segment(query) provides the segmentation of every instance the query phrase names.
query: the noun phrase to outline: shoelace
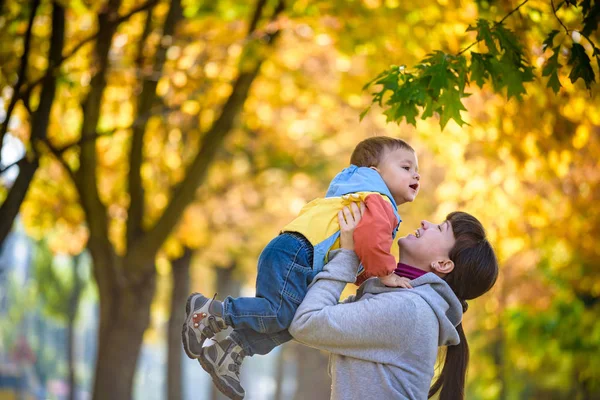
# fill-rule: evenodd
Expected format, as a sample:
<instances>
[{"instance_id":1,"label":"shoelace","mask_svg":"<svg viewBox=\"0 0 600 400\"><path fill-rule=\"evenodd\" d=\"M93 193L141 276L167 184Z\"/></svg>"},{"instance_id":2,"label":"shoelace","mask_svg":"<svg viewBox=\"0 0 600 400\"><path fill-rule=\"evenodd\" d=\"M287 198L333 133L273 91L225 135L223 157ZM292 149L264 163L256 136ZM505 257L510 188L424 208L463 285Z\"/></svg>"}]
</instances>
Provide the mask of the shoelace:
<instances>
[{"instance_id":1,"label":"shoelace","mask_svg":"<svg viewBox=\"0 0 600 400\"><path fill-rule=\"evenodd\" d=\"M239 374L239 369L240 369L243 358L240 353L233 353L232 352L231 357L234 362L234 364L230 366L231 371L235 372L238 376Z\"/></svg>"},{"instance_id":2,"label":"shoelace","mask_svg":"<svg viewBox=\"0 0 600 400\"><path fill-rule=\"evenodd\" d=\"M210 315L212 316L207 317L207 323L202 323L203 327L201 330L202 334L207 337L211 337L226 328L226 326L222 320L217 320L216 316Z\"/></svg>"}]
</instances>

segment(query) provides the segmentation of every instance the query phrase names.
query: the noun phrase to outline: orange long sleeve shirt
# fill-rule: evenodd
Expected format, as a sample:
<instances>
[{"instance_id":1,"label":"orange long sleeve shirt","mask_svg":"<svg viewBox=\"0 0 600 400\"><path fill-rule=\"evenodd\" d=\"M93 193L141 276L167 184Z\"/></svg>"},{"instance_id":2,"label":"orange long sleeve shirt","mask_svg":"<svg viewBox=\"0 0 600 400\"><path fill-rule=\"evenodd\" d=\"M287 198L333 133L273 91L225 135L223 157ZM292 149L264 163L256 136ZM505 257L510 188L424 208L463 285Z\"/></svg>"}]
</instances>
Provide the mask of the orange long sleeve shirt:
<instances>
[{"instance_id":1,"label":"orange long sleeve shirt","mask_svg":"<svg viewBox=\"0 0 600 400\"><path fill-rule=\"evenodd\" d=\"M375 194L366 197L365 202L366 208L362 218L355 230L353 235L355 246L355 251L365 270L357 277L356 285L359 285L367 279L371 277L380 277L388 275L394 271L396 267L396 258L390 253L394 238L392 236L394 230L399 223L395 215L391 204L385 200L381 195Z\"/></svg>"}]
</instances>

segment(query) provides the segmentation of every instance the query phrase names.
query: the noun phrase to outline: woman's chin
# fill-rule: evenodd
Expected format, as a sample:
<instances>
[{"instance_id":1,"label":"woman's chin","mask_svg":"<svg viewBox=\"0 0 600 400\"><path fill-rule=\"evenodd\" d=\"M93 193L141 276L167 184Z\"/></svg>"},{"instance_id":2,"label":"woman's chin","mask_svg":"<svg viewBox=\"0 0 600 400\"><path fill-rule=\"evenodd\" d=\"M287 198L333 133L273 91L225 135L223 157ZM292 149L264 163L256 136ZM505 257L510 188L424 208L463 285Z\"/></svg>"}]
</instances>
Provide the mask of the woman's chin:
<instances>
[{"instance_id":1,"label":"woman's chin","mask_svg":"<svg viewBox=\"0 0 600 400\"><path fill-rule=\"evenodd\" d=\"M416 236L412 234L409 234L405 236L398 239L398 244L401 248L402 247L404 243L409 243L413 241L417 240L417 238Z\"/></svg>"}]
</instances>

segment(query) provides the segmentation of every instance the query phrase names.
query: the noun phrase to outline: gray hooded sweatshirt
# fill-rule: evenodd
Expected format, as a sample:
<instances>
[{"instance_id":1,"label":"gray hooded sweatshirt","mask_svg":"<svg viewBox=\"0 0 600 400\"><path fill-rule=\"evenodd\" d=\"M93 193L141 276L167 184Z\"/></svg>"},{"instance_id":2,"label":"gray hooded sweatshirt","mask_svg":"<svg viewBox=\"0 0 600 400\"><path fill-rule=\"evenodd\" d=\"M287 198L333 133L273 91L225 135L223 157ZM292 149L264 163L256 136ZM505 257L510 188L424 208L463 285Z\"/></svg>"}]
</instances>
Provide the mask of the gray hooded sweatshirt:
<instances>
[{"instance_id":1,"label":"gray hooded sweatshirt","mask_svg":"<svg viewBox=\"0 0 600 400\"><path fill-rule=\"evenodd\" d=\"M341 249L331 253L331 260L315 278L304 300L297 311L289 331L296 340L308 346L331 352L329 370L332 380L332 390L331 399L412 399L425 400L434 374L434 366L439 346L459 344L459 337L455 327L462 320L462 306L446 282L431 272L411 281L413 289L391 288L385 286L376 278L368 279L359 289L356 296L352 296L343 303L337 303L346 284L354 282L360 264L355 252Z\"/></svg>"}]
</instances>

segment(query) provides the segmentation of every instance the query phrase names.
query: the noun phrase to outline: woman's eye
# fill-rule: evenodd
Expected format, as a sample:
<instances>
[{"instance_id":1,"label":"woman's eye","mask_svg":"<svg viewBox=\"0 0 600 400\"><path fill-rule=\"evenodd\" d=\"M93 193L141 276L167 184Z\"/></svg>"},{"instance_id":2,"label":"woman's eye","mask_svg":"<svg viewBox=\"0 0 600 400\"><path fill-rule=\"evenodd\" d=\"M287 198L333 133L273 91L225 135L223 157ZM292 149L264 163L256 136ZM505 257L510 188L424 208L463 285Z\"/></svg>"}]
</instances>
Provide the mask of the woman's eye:
<instances>
[{"instance_id":1,"label":"woman's eye","mask_svg":"<svg viewBox=\"0 0 600 400\"><path fill-rule=\"evenodd\" d=\"M441 232L442 230L441 225L438 225L438 228Z\"/></svg>"}]
</instances>

